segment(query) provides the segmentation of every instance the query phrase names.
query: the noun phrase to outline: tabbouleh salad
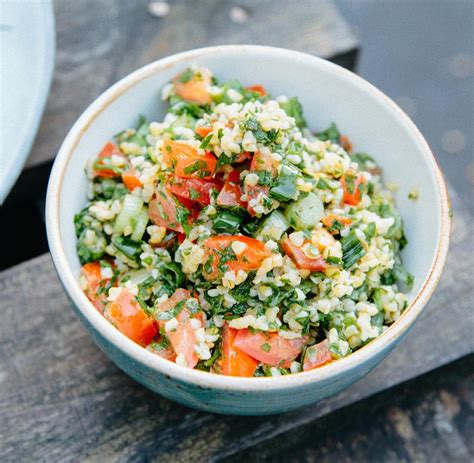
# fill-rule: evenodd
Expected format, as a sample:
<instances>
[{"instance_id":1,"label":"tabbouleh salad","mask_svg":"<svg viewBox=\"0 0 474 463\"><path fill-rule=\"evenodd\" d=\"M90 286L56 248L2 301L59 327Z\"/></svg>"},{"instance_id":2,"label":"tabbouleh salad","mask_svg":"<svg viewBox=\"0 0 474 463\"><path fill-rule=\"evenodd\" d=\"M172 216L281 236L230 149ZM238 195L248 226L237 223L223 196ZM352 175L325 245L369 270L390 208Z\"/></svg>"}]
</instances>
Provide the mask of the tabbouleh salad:
<instances>
[{"instance_id":1,"label":"tabbouleh salad","mask_svg":"<svg viewBox=\"0 0 474 463\"><path fill-rule=\"evenodd\" d=\"M179 74L162 91L162 98L170 103L163 122L150 122L141 117L137 128L124 130L107 143L86 168L89 179L88 205L75 216L78 255L82 265L80 284L91 302L119 331L148 350L182 366L233 376L278 376L310 370L351 354L384 332L405 310L413 278L402 266L399 252L406 244L401 217L395 208L391 192L381 183L381 169L369 154L353 151L350 140L335 125L314 134L308 128L300 102L294 97L271 97L262 85L246 87L236 80L219 83L208 68L192 67Z\"/></svg>"}]
</instances>

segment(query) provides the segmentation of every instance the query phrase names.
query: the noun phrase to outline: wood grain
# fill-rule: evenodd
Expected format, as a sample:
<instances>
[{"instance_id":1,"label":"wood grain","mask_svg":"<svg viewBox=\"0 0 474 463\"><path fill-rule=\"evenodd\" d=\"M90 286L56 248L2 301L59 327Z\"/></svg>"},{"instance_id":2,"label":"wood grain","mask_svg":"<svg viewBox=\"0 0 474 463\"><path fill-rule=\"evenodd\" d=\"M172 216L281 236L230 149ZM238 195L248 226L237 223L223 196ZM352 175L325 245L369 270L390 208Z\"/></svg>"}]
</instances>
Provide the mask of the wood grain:
<instances>
[{"instance_id":1,"label":"wood grain","mask_svg":"<svg viewBox=\"0 0 474 463\"><path fill-rule=\"evenodd\" d=\"M474 351L472 302L474 294L472 283L473 254L468 252L465 244L473 232L471 216L455 195L453 199L454 219L453 243L447 265L438 289L415 327L389 357L367 377L343 393L306 409L278 416L257 418L216 416L191 410L156 396L131 380L111 363L92 342L70 308L56 275L49 255L45 255L0 273L0 312L2 316L0 329L0 461L76 461L88 458L92 461L146 461L159 459L165 461L215 461L295 429L335 410L459 358Z\"/></svg>"},{"instance_id":2,"label":"wood grain","mask_svg":"<svg viewBox=\"0 0 474 463\"><path fill-rule=\"evenodd\" d=\"M80 0L57 0L55 6L57 41L56 66L51 90L42 122L27 165L29 167L54 158L62 141L73 123L92 101L110 85L134 70L159 58L189 49L212 45L250 43L290 48L323 57L337 57L355 50L357 43L347 24L329 0L312 1L300 0L296 10L292 0L239 1L238 5L245 8L249 16L248 22L237 24L230 20L229 13L235 2L215 0L185 1L172 1L169 15L163 18L155 18L147 12L148 0ZM348 57L342 64L354 64Z\"/></svg>"}]
</instances>

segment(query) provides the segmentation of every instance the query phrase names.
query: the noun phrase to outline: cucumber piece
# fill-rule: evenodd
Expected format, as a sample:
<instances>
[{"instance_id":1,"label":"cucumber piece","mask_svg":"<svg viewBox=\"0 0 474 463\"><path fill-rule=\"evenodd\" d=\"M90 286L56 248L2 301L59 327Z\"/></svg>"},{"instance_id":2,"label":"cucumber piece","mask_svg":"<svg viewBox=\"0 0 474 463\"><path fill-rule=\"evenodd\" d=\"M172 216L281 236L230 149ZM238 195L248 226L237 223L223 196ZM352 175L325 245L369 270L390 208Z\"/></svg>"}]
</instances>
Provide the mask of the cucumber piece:
<instances>
[{"instance_id":1,"label":"cucumber piece","mask_svg":"<svg viewBox=\"0 0 474 463\"><path fill-rule=\"evenodd\" d=\"M127 225L131 225L133 226L137 219L139 213L142 208L143 204L142 198L136 195L130 194L126 194L123 199L122 208L116 219L114 227L114 233L118 235L122 234Z\"/></svg>"},{"instance_id":2,"label":"cucumber piece","mask_svg":"<svg viewBox=\"0 0 474 463\"><path fill-rule=\"evenodd\" d=\"M148 210L146 207L143 207L138 215L136 222L135 227L131 236L131 239L135 241L140 241L142 238L144 234L149 221Z\"/></svg>"},{"instance_id":3,"label":"cucumber piece","mask_svg":"<svg viewBox=\"0 0 474 463\"><path fill-rule=\"evenodd\" d=\"M277 241L281 239L281 237L290 226L287 220L283 214L279 210L274 210L270 215L266 217L258 233L258 236L266 240L271 239Z\"/></svg>"},{"instance_id":4,"label":"cucumber piece","mask_svg":"<svg viewBox=\"0 0 474 463\"><path fill-rule=\"evenodd\" d=\"M307 195L285 209L285 216L291 226L296 229L303 230L312 229L316 227L324 214L324 207L321 201L317 195L311 192Z\"/></svg>"}]
</instances>

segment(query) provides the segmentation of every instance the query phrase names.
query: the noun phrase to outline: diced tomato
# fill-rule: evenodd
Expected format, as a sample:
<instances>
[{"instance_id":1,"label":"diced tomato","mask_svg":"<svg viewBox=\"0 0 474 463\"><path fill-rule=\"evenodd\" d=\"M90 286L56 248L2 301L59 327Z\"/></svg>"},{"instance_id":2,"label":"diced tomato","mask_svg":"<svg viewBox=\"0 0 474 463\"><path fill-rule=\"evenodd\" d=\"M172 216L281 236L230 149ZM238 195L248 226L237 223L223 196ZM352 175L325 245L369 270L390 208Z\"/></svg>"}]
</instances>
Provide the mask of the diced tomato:
<instances>
[{"instance_id":1,"label":"diced tomato","mask_svg":"<svg viewBox=\"0 0 474 463\"><path fill-rule=\"evenodd\" d=\"M196 341L195 331L191 324L191 319L196 318L203 322L202 312L195 314L191 314L187 308L184 306L176 317L178 321L178 326L175 330L169 331L165 333L176 355L183 354L189 368L193 368L198 363L199 359L196 354L194 348ZM158 310L160 312L172 310L180 302L192 297L189 291L181 288L176 290L174 294L170 298L159 305ZM167 321L159 320L160 329L163 330Z\"/></svg>"},{"instance_id":2,"label":"diced tomato","mask_svg":"<svg viewBox=\"0 0 474 463\"><path fill-rule=\"evenodd\" d=\"M183 74L176 76L173 80L174 89L177 95L182 99L186 101L195 103L199 105L204 105L212 103L212 98L209 93L208 89L211 84L211 81L209 76L196 73L188 79L183 79Z\"/></svg>"},{"instance_id":3,"label":"diced tomato","mask_svg":"<svg viewBox=\"0 0 474 463\"><path fill-rule=\"evenodd\" d=\"M310 270L311 272L322 271L325 269L327 264L322 256L315 258L310 258L298 247L288 238L284 238L280 243L282 248L286 255L290 257L298 268L306 270Z\"/></svg>"},{"instance_id":4,"label":"diced tomato","mask_svg":"<svg viewBox=\"0 0 474 463\"><path fill-rule=\"evenodd\" d=\"M166 140L162 149L163 161L167 166L172 168L175 174L180 177L187 178L191 178L208 179L212 177L216 169L217 159L212 153L208 152L202 156L196 149L183 143Z\"/></svg>"},{"instance_id":5,"label":"diced tomato","mask_svg":"<svg viewBox=\"0 0 474 463\"><path fill-rule=\"evenodd\" d=\"M133 191L134 189L138 187L142 187L142 184L138 178L137 174L134 168L132 167L122 174L122 181L129 191Z\"/></svg>"},{"instance_id":6,"label":"diced tomato","mask_svg":"<svg viewBox=\"0 0 474 463\"><path fill-rule=\"evenodd\" d=\"M110 178L119 177L120 173L117 172L110 168L107 168L104 162L105 159L110 159L114 155L122 157L128 162L127 158L123 154L120 150L115 144L111 142L107 142L102 149L98 156L98 160L96 161L94 170L93 171L93 176L96 177Z\"/></svg>"},{"instance_id":7,"label":"diced tomato","mask_svg":"<svg viewBox=\"0 0 474 463\"><path fill-rule=\"evenodd\" d=\"M208 280L216 279L220 274L228 270L232 270L236 272L240 269L247 271L258 269L264 259L270 256L271 252L266 248L264 243L256 239L244 236L216 235L207 239L204 244L205 253L207 260L204 266L203 276ZM231 246L235 242L245 243L246 247L240 255L235 255Z\"/></svg>"},{"instance_id":8,"label":"diced tomato","mask_svg":"<svg viewBox=\"0 0 474 463\"><path fill-rule=\"evenodd\" d=\"M252 158L252 154L248 152L245 151L238 154L234 162L235 163L241 163L247 160Z\"/></svg>"},{"instance_id":9,"label":"diced tomato","mask_svg":"<svg viewBox=\"0 0 474 463\"><path fill-rule=\"evenodd\" d=\"M346 152L350 154L352 152L353 146L349 138L350 137L348 137L344 135L340 135L339 140L339 144Z\"/></svg>"},{"instance_id":10,"label":"diced tomato","mask_svg":"<svg viewBox=\"0 0 474 463\"><path fill-rule=\"evenodd\" d=\"M146 314L132 294L128 290L123 289L117 298L106 306L104 313L105 318L124 334L135 342L143 346L148 345L157 333L157 329L155 321Z\"/></svg>"},{"instance_id":11,"label":"diced tomato","mask_svg":"<svg viewBox=\"0 0 474 463\"><path fill-rule=\"evenodd\" d=\"M238 330L234 342L234 346L262 363L273 366L288 368L293 360L301 353L306 341L306 338L287 339L282 337L277 333L253 332L247 329Z\"/></svg>"},{"instance_id":12,"label":"diced tomato","mask_svg":"<svg viewBox=\"0 0 474 463\"><path fill-rule=\"evenodd\" d=\"M165 188L163 189L157 189L155 197L149 204L148 213L151 220L154 224L182 233L184 233L183 225L178 220L178 210L183 207L186 213L190 211L181 203L176 198L169 190ZM188 216L188 222L192 224L192 218Z\"/></svg>"},{"instance_id":13,"label":"diced tomato","mask_svg":"<svg viewBox=\"0 0 474 463\"><path fill-rule=\"evenodd\" d=\"M217 198L217 203L219 206L230 207L247 207L247 203L241 200L241 196L244 195L240 186L240 174L237 170L233 170L229 175L224 185Z\"/></svg>"},{"instance_id":14,"label":"diced tomato","mask_svg":"<svg viewBox=\"0 0 474 463\"><path fill-rule=\"evenodd\" d=\"M195 133L201 137L203 138L210 134L212 131L213 130L212 127L200 126L195 128Z\"/></svg>"},{"instance_id":15,"label":"diced tomato","mask_svg":"<svg viewBox=\"0 0 474 463\"><path fill-rule=\"evenodd\" d=\"M211 190L215 190L219 191L222 189L222 185L219 181L214 179L206 180L196 178L182 179L176 177L169 179L168 186L169 190L181 198L185 198L206 205L210 204L210 194Z\"/></svg>"},{"instance_id":16,"label":"diced tomato","mask_svg":"<svg viewBox=\"0 0 474 463\"><path fill-rule=\"evenodd\" d=\"M87 283L87 288L85 291L85 293L89 299L100 312L103 312L104 307L106 300L106 294L97 294L98 290L104 287L109 283L110 279L103 279L101 272L101 265L99 261L95 261L86 264L81 268L82 274L86 279Z\"/></svg>"},{"instance_id":17,"label":"diced tomato","mask_svg":"<svg viewBox=\"0 0 474 463\"><path fill-rule=\"evenodd\" d=\"M327 339L317 344L309 347L308 346L304 357L303 368L304 372L321 366L332 361L331 354L329 350L329 342Z\"/></svg>"},{"instance_id":18,"label":"diced tomato","mask_svg":"<svg viewBox=\"0 0 474 463\"><path fill-rule=\"evenodd\" d=\"M361 199L361 190L366 180L360 175L354 177L346 175L348 176L342 176L340 180L344 192L343 197L343 202L350 205L358 205ZM350 184L348 184L350 180Z\"/></svg>"},{"instance_id":19,"label":"diced tomato","mask_svg":"<svg viewBox=\"0 0 474 463\"><path fill-rule=\"evenodd\" d=\"M320 220L327 228L331 228L335 221L339 222L339 223L345 227L351 224L352 220L351 218L342 216L337 214L330 214Z\"/></svg>"},{"instance_id":20,"label":"diced tomato","mask_svg":"<svg viewBox=\"0 0 474 463\"><path fill-rule=\"evenodd\" d=\"M254 207L249 204L251 200L257 198L261 192L262 193L267 197L269 192L269 188L270 187L266 186L254 185L256 186L247 186L246 190L247 190L246 194L247 200L247 209L251 217L254 217L256 214Z\"/></svg>"},{"instance_id":21,"label":"diced tomato","mask_svg":"<svg viewBox=\"0 0 474 463\"><path fill-rule=\"evenodd\" d=\"M250 167L250 171L268 171L273 177L277 173L277 169L271 157L263 154L259 151L254 153Z\"/></svg>"},{"instance_id":22,"label":"diced tomato","mask_svg":"<svg viewBox=\"0 0 474 463\"><path fill-rule=\"evenodd\" d=\"M269 172L272 176L276 175L277 171L276 167L270 156L265 155L258 151L253 155L252 161L250 167L250 171L253 172L265 171ZM255 212L254 208L250 205L250 201L258 197L260 193L262 193L267 196L269 192L269 186L258 185L250 186L246 185L245 189L247 197L247 201L248 205L247 207L249 214L253 217L255 216Z\"/></svg>"},{"instance_id":23,"label":"diced tomato","mask_svg":"<svg viewBox=\"0 0 474 463\"><path fill-rule=\"evenodd\" d=\"M186 235L183 233L177 233L177 238L178 244L182 244L186 238Z\"/></svg>"},{"instance_id":24,"label":"diced tomato","mask_svg":"<svg viewBox=\"0 0 474 463\"><path fill-rule=\"evenodd\" d=\"M223 326L222 343L222 356L220 365L221 369L220 373L229 376L252 377L259 363L259 362L235 346L234 343L238 330L229 327L227 323Z\"/></svg>"},{"instance_id":25,"label":"diced tomato","mask_svg":"<svg viewBox=\"0 0 474 463\"><path fill-rule=\"evenodd\" d=\"M262 96L265 96L267 93L265 88L261 85L254 85L246 87L248 91L249 90L258 93Z\"/></svg>"}]
</instances>

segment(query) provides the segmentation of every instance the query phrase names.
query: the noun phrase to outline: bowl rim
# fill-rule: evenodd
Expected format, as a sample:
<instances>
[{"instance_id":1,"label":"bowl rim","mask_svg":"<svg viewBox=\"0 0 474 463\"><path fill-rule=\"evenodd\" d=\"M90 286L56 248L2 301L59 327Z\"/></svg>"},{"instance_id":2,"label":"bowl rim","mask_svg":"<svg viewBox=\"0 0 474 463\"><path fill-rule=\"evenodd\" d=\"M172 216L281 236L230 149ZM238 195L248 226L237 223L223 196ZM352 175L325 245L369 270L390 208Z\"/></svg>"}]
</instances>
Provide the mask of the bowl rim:
<instances>
[{"instance_id":1,"label":"bowl rim","mask_svg":"<svg viewBox=\"0 0 474 463\"><path fill-rule=\"evenodd\" d=\"M58 151L49 180L46 203L46 220L48 241L53 261L62 284L78 311L106 340L135 361L172 379L195 385L202 388L251 392L295 388L337 377L362 365L402 338L417 319L438 283L447 257L450 235L450 208L447 188L442 174L428 144L414 123L389 97L361 77L329 61L304 53L287 49L257 45L221 45L190 50L169 56L150 63L129 74L110 87L91 103L73 125ZM98 116L106 107L139 82L153 74L158 73L183 61L198 59L202 56L226 54L230 52L261 54L279 59L286 59L302 62L336 74L343 80L348 81L389 109L414 136L435 176L437 186L440 226L438 230L436 254L422 286L402 315L380 336L350 355L328 364L321 368L278 377L249 378L226 376L183 367L153 354L129 339L112 325L99 313L80 288L77 276L68 265L61 237L60 204L63 180L66 168L74 150L83 135Z\"/></svg>"}]
</instances>

